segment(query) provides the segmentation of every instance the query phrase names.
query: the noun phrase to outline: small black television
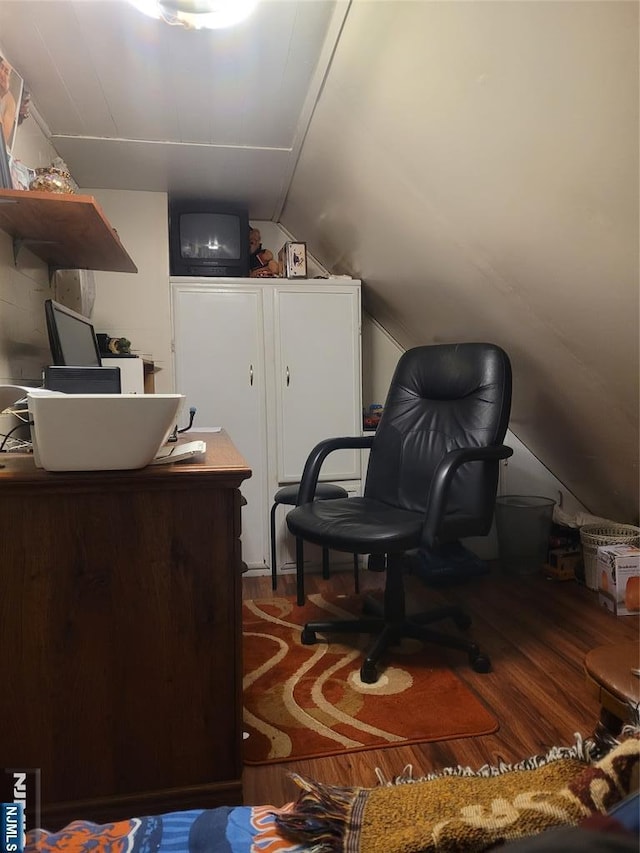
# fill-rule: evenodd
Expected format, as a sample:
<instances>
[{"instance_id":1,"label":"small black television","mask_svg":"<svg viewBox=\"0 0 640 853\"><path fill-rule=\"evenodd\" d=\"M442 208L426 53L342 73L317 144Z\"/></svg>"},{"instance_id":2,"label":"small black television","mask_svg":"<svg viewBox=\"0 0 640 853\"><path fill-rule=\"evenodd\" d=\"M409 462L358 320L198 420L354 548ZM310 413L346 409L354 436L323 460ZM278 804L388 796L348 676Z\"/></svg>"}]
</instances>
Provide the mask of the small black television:
<instances>
[{"instance_id":1,"label":"small black television","mask_svg":"<svg viewBox=\"0 0 640 853\"><path fill-rule=\"evenodd\" d=\"M101 367L101 357L94 329L90 319L51 299L47 299L44 304L46 323L53 364L57 366L96 367Z\"/></svg>"},{"instance_id":2,"label":"small black television","mask_svg":"<svg viewBox=\"0 0 640 853\"><path fill-rule=\"evenodd\" d=\"M237 205L201 200L169 199L169 235L170 275L178 276L249 277L249 215L247 209Z\"/></svg>"}]
</instances>

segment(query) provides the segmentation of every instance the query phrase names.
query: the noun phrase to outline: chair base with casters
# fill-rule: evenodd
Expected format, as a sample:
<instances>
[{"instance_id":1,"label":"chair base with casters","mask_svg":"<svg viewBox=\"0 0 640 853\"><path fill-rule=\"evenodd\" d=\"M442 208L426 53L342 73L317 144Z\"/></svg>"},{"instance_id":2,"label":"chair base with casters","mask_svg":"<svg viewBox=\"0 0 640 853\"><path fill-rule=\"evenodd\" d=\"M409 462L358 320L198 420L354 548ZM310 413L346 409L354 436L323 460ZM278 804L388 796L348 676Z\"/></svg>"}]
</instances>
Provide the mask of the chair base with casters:
<instances>
[{"instance_id":1,"label":"chair base with casters","mask_svg":"<svg viewBox=\"0 0 640 853\"><path fill-rule=\"evenodd\" d=\"M298 498L299 484L294 484L280 489L276 492L270 514L270 533L271 555L272 589L277 590L276 520L276 513L278 505L285 505L296 506ZM297 604L301 607L304 603L304 552L303 539L296 537L296 578ZM316 486L314 500L328 500L342 498L348 498L348 492L338 485L321 483ZM329 558L329 548L322 547L322 575L325 580L330 577ZM355 591L359 593L358 555L354 555L353 560Z\"/></svg>"},{"instance_id":2,"label":"chair base with casters","mask_svg":"<svg viewBox=\"0 0 640 853\"><path fill-rule=\"evenodd\" d=\"M361 618L342 621L312 622L306 623L302 631L301 640L304 645L311 645L318 641L315 633L370 633L376 635L376 640L366 655L360 669L360 677L363 683L375 683L379 676L377 665L388 649L397 644L403 637L411 638L467 652L469 663L476 672L485 673L490 671L492 665L487 655L483 654L476 643L466 638L446 634L428 627L433 623L450 618L459 630L464 631L470 627L471 619L461 608L454 606L442 606L423 613L407 615L405 611L405 599L403 573L406 562L403 554L391 554L386 557L387 571L383 605L371 598L365 598L363 609L365 615Z\"/></svg>"}]
</instances>

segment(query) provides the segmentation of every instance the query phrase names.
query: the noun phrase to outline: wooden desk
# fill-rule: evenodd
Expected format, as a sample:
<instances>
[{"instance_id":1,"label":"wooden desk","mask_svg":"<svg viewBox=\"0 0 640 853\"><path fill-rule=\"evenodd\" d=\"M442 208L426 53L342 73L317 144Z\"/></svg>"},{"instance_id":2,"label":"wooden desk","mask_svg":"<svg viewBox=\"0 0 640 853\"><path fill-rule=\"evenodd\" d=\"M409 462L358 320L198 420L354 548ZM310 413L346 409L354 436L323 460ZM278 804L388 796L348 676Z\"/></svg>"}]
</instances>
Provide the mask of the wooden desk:
<instances>
[{"instance_id":1,"label":"wooden desk","mask_svg":"<svg viewBox=\"0 0 640 853\"><path fill-rule=\"evenodd\" d=\"M242 803L242 731L240 483L252 473L225 433L187 434L207 441L206 462L154 466L130 472L50 473L35 468L31 457L2 453L0 475L0 766L41 768L42 825L55 830L75 817L101 821L186 808Z\"/></svg>"},{"instance_id":2,"label":"wooden desk","mask_svg":"<svg viewBox=\"0 0 640 853\"><path fill-rule=\"evenodd\" d=\"M598 700L601 706L600 717L595 733L596 738L610 744L611 738L616 739L625 724L637 725L640 720L640 678L631 670L640 668L640 643L636 641L613 644L596 647L587 653L584 664L587 683L591 692Z\"/></svg>"}]
</instances>

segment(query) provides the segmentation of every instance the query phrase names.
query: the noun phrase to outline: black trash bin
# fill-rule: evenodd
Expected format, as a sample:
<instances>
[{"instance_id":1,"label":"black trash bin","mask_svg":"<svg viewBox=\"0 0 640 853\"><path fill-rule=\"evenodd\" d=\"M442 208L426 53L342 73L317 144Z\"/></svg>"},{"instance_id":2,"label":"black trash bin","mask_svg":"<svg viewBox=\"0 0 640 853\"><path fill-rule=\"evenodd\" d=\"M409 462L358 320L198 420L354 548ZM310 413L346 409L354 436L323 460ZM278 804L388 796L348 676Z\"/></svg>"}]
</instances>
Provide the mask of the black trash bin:
<instances>
[{"instance_id":1,"label":"black trash bin","mask_svg":"<svg viewBox=\"0 0 640 853\"><path fill-rule=\"evenodd\" d=\"M555 500L541 496L507 495L496 498L495 516L501 568L506 572L517 574L533 574L541 570L547 558L552 517Z\"/></svg>"}]
</instances>

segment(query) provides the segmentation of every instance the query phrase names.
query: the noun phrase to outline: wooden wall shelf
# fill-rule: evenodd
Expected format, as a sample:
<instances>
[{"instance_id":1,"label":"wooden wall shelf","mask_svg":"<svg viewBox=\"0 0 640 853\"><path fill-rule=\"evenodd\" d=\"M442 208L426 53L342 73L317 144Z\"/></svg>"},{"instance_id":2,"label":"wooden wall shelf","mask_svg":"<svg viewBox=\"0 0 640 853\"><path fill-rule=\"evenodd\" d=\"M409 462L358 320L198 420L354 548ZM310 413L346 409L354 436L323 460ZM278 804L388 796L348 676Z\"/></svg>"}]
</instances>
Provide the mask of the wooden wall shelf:
<instances>
[{"instance_id":1,"label":"wooden wall shelf","mask_svg":"<svg viewBox=\"0 0 640 853\"><path fill-rule=\"evenodd\" d=\"M137 267L124 248L117 234L94 198L87 195L61 194L33 191L18 191L1 189L0 194L0 228L14 239L14 258L23 246L49 265L49 269L85 269L137 273Z\"/></svg>"}]
</instances>

